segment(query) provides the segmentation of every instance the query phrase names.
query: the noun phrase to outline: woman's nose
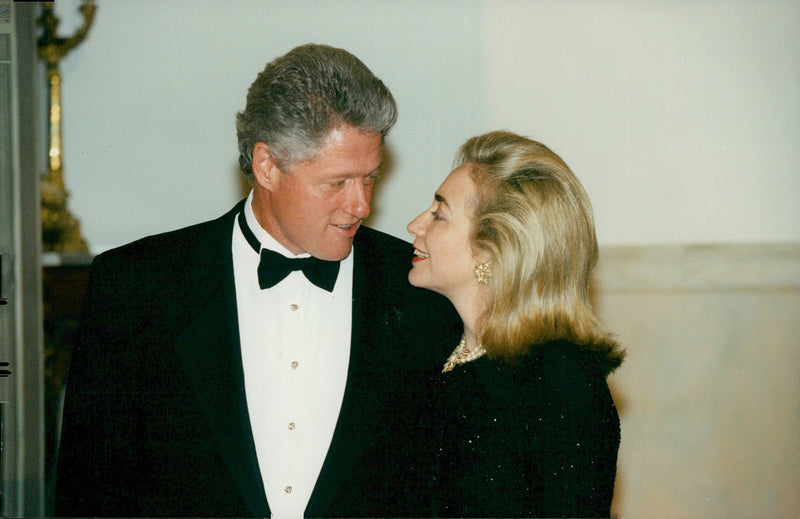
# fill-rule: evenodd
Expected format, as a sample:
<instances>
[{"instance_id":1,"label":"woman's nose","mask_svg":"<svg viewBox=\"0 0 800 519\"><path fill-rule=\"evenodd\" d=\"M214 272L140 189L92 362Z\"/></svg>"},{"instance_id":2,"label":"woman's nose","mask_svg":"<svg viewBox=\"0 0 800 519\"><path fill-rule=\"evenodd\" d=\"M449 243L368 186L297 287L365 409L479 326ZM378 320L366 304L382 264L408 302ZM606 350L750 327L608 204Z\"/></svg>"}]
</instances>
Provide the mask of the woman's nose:
<instances>
[{"instance_id":1,"label":"woman's nose","mask_svg":"<svg viewBox=\"0 0 800 519\"><path fill-rule=\"evenodd\" d=\"M418 237L424 235L425 230L425 226L423 221L426 213L427 212L423 212L414 219L407 225L407 229L409 233Z\"/></svg>"}]
</instances>

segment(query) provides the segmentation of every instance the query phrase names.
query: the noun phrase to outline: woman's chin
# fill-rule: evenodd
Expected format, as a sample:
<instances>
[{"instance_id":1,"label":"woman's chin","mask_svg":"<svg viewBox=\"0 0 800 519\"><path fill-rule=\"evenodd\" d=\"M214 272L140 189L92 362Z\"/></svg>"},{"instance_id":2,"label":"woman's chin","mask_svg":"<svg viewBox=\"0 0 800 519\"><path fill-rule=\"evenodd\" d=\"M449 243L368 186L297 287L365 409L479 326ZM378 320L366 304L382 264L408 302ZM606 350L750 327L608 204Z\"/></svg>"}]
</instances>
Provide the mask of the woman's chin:
<instances>
[{"instance_id":1,"label":"woman's chin","mask_svg":"<svg viewBox=\"0 0 800 519\"><path fill-rule=\"evenodd\" d=\"M408 280L411 285L420 288L428 288L428 283L421 279L420 272L413 267L409 272L408 276Z\"/></svg>"}]
</instances>

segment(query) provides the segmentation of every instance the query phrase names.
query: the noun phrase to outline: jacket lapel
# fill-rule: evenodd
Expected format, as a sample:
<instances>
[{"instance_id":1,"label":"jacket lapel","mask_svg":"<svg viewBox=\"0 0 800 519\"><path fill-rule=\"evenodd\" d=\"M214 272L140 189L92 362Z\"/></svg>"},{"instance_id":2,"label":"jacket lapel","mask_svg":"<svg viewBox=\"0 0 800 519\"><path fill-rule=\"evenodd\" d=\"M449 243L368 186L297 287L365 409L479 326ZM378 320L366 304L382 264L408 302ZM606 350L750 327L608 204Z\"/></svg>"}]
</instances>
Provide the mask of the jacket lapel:
<instances>
[{"instance_id":1,"label":"jacket lapel","mask_svg":"<svg viewBox=\"0 0 800 519\"><path fill-rule=\"evenodd\" d=\"M197 400L196 405L202 410L220 453L245 502L255 516L269 516L269 511L258 465L247 406L238 329L238 321L231 249L231 238L234 219L243 206L241 202L232 211L210 224L212 230L199 237L198 245L187 269L191 276L187 282L187 310L193 314L188 325L176 339L176 350Z\"/></svg>"},{"instance_id":2,"label":"jacket lapel","mask_svg":"<svg viewBox=\"0 0 800 519\"><path fill-rule=\"evenodd\" d=\"M379 295L371 293L368 302L366 291L367 279L373 279L374 262L369 261L370 249L359 237L364 235L359 232L354 243L354 261L352 307L351 348L347 379L341 410L328 453L306 510L306 516L324 515L343 484L348 478L359 456L372 440L370 424L374 424L384 403L375 390L387 376L385 363L370 350L369 344L386 344L394 340L389 326L383 325L377 313L387 311Z\"/></svg>"},{"instance_id":3,"label":"jacket lapel","mask_svg":"<svg viewBox=\"0 0 800 519\"><path fill-rule=\"evenodd\" d=\"M231 239L234 220L244 203L240 203L231 212L211 223L212 229L200 238L187 270L192 276L188 281L186 309L192 316L176 341L176 349L187 377L224 461L244 501L254 516L269 516L270 512L264 491L247 408L240 346L231 250ZM354 242L351 348L348 374L341 411L328 453L306 511L307 516L324 515L349 477L360 455L373 441L372 431L385 403L376 391L391 373L391 363L370 349L370 344L390 345L397 341L396 332L391 324L392 301L372 290L367 301L367 280L380 278L378 262L373 261L371 247L359 232Z\"/></svg>"}]
</instances>

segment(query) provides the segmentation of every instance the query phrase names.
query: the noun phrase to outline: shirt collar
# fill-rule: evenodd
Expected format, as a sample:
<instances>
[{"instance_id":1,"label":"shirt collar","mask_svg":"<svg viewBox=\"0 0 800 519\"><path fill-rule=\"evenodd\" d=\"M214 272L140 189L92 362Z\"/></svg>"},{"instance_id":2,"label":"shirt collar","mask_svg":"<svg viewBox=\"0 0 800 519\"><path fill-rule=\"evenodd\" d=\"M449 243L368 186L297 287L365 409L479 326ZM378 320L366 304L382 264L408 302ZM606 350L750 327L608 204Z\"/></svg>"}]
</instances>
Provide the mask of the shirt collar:
<instances>
[{"instance_id":1,"label":"shirt collar","mask_svg":"<svg viewBox=\"0 0 800 519\"><path fill-rule=\"evenodd\" d=\"M262 248L268 249L279 253L288 258L297 258L310 257L310 254L304 253L297 255L294 254L281 244L264 229L260 225L255 216L252 205L254 195L252 189L244 206L244 211L246 222L253 233L260 243Z\"/></svg>"}]
</instances>

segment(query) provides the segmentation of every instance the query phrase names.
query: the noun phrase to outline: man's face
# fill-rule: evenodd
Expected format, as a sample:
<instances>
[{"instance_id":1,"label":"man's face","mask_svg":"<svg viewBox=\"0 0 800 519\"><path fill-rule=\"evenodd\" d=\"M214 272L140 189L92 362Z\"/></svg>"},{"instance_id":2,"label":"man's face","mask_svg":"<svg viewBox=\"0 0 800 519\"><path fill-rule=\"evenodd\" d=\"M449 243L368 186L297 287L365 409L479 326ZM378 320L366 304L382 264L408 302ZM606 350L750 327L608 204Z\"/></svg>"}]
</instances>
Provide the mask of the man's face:
<instances>
[{"instance_id":1,"label":"man's face","mask_svg":"<svg viewBox=\"0 0 800 519\"><path fill-rule=\"evenodd\" d=\"M288 173L283 171L273 162L263 182L256 173L256 196L254 210L260 224L279 242L294 254L308 253L315 257L326 260L341 260L349 255L355 235L363 219L369 215L374 180L377 176L381 161L382 138L380 134L362 132L351 126L343 126L332 131L315 159L296 163Z\"/></svg>"}]
</instances>

